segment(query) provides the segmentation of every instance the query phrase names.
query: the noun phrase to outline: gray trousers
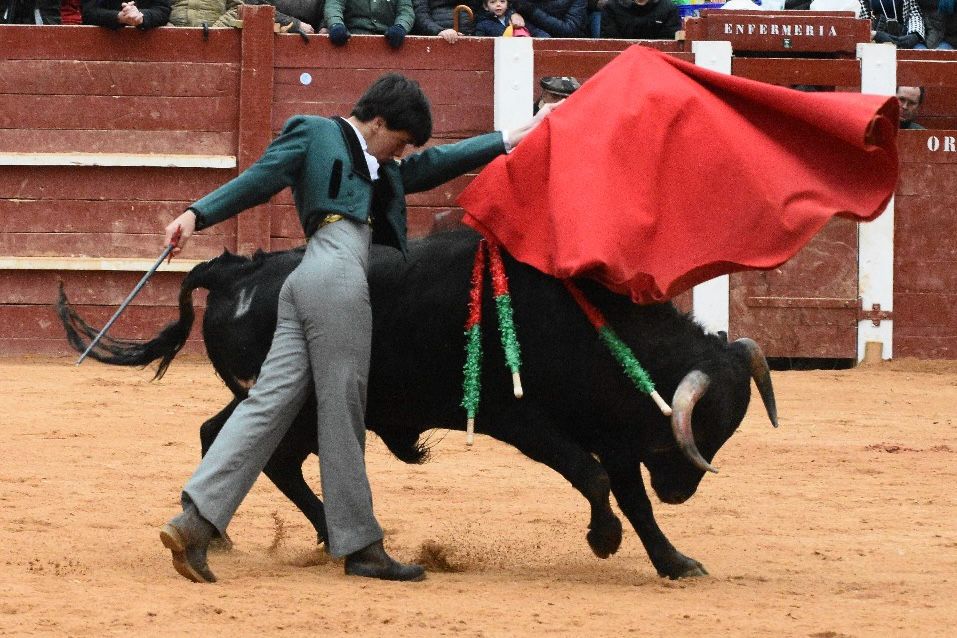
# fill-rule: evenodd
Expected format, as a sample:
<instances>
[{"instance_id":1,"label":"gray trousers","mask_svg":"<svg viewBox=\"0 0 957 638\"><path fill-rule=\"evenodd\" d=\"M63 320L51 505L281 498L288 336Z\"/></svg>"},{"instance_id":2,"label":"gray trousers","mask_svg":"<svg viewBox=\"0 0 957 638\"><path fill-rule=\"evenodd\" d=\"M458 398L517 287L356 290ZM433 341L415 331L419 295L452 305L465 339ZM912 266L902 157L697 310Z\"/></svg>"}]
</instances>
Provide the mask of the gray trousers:
<instances>
[{"instance_id":1,"label":"gray trousers","mask_svg":"<svg viewBox=\"0 0 957 638\"><path fill-rule=\"evenodd\" d=\"M344 557L384 537L373 511L372 498L364 463L366 393L371 349L372 321L367 277L371 227L346 219L321 227L309 240L302 262L287 279L280 293L277 327L270 350L250 394L234 411L183 490L184 504L192 501L203 516L222 533L311 392L315 392L318 405L318 452L330 554Z\"/></svg>"}]
</instances>

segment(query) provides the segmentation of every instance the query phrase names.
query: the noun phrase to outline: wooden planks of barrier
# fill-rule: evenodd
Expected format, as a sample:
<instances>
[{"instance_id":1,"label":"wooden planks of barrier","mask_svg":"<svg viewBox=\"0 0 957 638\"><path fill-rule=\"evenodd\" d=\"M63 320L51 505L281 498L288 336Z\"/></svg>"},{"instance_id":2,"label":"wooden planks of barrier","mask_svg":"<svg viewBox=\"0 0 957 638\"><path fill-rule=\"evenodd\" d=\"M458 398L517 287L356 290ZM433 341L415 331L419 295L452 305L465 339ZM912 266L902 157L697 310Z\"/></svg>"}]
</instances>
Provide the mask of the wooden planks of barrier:
<instances>
[{"instance_id":1,"label":"wooden planks of barrier","mask_svg":"<svg viewBox=\"0 0 957 638\"><path fill-rule=\"evenodd\" d=\"M93 323L103 324L143 274L134 265L153 261L162 248L161 228L192 201L235 175L242 55L239 31L213 29L205 39L201 29L119 30L64 26L60 27L5 27L0 62L0 252L5 266L0 273L0 354L63 353L66 345L52 306L61 279L82 313ZM175 316L178 287L184 273L159 271L115 327L115 334L133 338L145 338ZM190 257L209 258L219 254L224 246L235 248L235 221L197 236L190 246ZM188 348L199 348L198 338Z\"/></svg>"},{"instance_id":2,"label":"wooden planks of barrier","mask_svg":"<svg viewBox=\"0 0 957 638\"><path fill-rule=\"evenodd\" d=\"M957 131L953 130L901 131L899 139L902 168L895 204L894 305L894 356L957 359L957 250L953 241L957 234L957 217L953 214L957 207Z\"/></svg>"},{"instance_id":3,"label":"wooden planks of barrier","mask_svg":"<svg viewBox=\"0 0 957 638\"><path fill-rule=\"evenodd\" d=\"M216 29L205 40L201 29L161 29L146 33L78 27L5 27L0 70L0 354L66 351L51 304L60 277L80 310L95 323L105 321L138 278L137 265L153 260L161 248L160 228L191 202L217 187L255 160L291 114L346 115L359 95L378 75L395 69L420 81L433 103L436 145L490 130L493 122L493 40L470 37L451 46L439 38L409 37L401 50L393 52L379 36L354 36L345 48L332 47L327 38L273 33L271 6L246 7L244 30ZM957 265L945 238L954 235L951 211L957 180L953 130L901 133L902 178L897 197L894 300L895 356L957 357L957 320L953 295ZM772 356L854 357L853 328L858 319L856 287L856 239L853 225L836 221L784 270L732 276L731 329L757 337ZM851 44L861 26L844 15L814 14L821 24L794 11L779 17L725 12L711 20L705 38L724 39L730 23L737 54L732 59L733 74L782 85L860 86L860 69ZM204 231L193 239L187 257L205 259L229 250L282 249L302 244L303 236L290 194L284 191L258 210ZM898 83L926 86L927 98L918 121L937 128L957 129L957 53L899 51ZM534 41L534 82L544 75L573 75L585 81L634 41L545 39ZM117 335L143 339L175 316L175 296L183 272L161 271L117 327ZM408 197L410 236L421 236L461 214L454 200L472 177L465 176L439 188ZM693 62L694 21L689 21L689 41L638 42ZM748 38L782 35L785 21L790 21L792 41L755 45L769 50L749 50ZM689 294L676 301L690 310ZM793 26L803 19L800 38Z\"/></svg>"},{"instance_id":4,"label":"wooden planks of barrier","mask_svg":"<svg viewBox=\"0 0 957 638\"><path fill-rule=\"evenodd\" d=\"M702 10L699 17L690 18L685 21L685 40L688 52L695 41L730 41L736 53L755 52L763 53L786 52L790 54L825 53L834 56L855 57L857 43L869 42L871 27L869 20L857 18L853 12L801 11L746 11Z\"/></svg>"},{"instance_id":5,"label":"wooden planks of barrier","mask_svg":"<svg viewBox=\"0 0 957 638\"><path fill-rule=\"evenodd\" d=\"M730 333L732 337L747 336L756 340L770 357L855 358L857 349L858 296L857 275L857 225L849 220L835 219L829 223L793 258L781 267L772 270L738 273L731 276Z\"/></svg>"},{"instance_id":6,"label":"wooden planks of barrier","mask_svg":"<svg viewBox=\"0 0 957 638\"><path fill-rule=\"evenodd\" d=\"M63 330L52 306L56 298L58 285L62 282L75 310L94 326L102 326L142 276L142 272L52 271L0 270L0 352L4 355L35 354L63 354L67 352ZM152 337L163 324L176 319L178 294L183 273L158 271L111 330L111 334L128 339L146 339ZM202 352L202 345L198 337L205 304L206 291L195 291L193 300L196 313L193 336L186 348L186 352Z\"/></svg>"}]
</instances>

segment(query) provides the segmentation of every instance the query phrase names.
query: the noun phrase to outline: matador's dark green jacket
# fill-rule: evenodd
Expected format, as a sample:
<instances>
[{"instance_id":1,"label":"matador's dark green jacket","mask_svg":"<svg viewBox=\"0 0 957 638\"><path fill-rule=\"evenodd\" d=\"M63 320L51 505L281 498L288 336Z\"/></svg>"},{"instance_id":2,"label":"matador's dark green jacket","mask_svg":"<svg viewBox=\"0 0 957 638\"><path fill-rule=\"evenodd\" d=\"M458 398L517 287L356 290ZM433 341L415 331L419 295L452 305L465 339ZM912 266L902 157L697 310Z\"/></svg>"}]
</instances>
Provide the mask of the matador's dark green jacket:
<instances>
[{"instance_id":1,"label":"matador's dark green jacket","mask_svg":"<svg viewBox=\"0 0 957 638\"><path fill-rule=\"evenodd\" d=\"M333 119L311 116L293 116L286 124L281 133L254 164L235 178L190 206L197 216L197 231L229 218L248 208L261 204L286 187L291 187L301 223L308 237L327 214L339 214L363 223L373 217L380 243L390 244L406 253L406 194L428 190L487 163L505 151L502 133L494 132L446 145L436 146L399 160L381 163L375 189L369 177L366 162L350 125L340 118Z\"/></svg>"}]
</instances>

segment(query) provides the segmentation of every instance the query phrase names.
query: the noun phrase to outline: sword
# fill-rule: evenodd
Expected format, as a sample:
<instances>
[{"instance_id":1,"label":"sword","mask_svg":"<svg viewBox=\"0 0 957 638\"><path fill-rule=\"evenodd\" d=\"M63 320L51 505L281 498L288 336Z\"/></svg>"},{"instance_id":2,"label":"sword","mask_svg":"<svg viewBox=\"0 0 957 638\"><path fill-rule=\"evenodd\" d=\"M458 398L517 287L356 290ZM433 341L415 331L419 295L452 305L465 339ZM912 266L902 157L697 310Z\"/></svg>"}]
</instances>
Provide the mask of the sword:
<instances>
[{"instance_id":1,"label":"sword","mask_svg":"<svg viewBox=\"0 0 957 638\"><path fill-rule=\"evenodd\" d=\"M172 257L171 253L178 244L181 234L181 228L178 227L171 240L157 260L136 285L110 319L91 342L75 363L79 366L113 324L128 306L158 268L167 257L171 261Z\"/></svg>"}]
</instances>

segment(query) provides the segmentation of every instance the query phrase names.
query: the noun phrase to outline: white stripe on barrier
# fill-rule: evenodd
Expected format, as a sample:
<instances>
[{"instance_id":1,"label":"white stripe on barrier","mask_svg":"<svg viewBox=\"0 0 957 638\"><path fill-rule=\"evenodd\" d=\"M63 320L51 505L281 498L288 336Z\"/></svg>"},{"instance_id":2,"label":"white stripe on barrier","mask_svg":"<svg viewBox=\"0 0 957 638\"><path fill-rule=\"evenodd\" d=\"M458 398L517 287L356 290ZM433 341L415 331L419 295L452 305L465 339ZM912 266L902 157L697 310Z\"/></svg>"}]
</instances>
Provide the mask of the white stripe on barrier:
<instances>
[{"instance_id":1,"label":"white stripe on barrier","mask_svg":"<svg viewBox=\"0 0 957 638\"><path fill-rule=\"evenodd\" d=\"M532 38L494 38L494 72L493 76L494 102L494 126L496 130L515 128L524 124L532 117L534 94L534 58Z\"/></svg>"},{"instance_id":2,"label":"white stripe on barrier","mask_svg":"<svg viewBox=\"0 0 957 638\"><path fill-rule=\"evenodd\" d=\"M51 270L74 271L103 271L146 272L155 264L156 259L126 258L57 257L36 257L0 256L0 270ZM174 259L171 263L161 265L160 271L177 272L187 272L204 260L188 260Z\"/></svg>"},{"instance_id":3,"label":"white stripe on barrier","mask_svg":"<svg viewBox=\"0 0 957 638\"><path fill-rule=\"evenodd\" d=\"M730 278L726 274L712 279L696 286L692 290L692 317L706 330L713 333L729 331L730 319ZM717 72L727 74L731 74L732 50L731 42L726 41L717 41L711 42L697 41L692 43L696 65Z\"/></svg>"},{"instance_id":4,"label":"white stripe on barrier","mask_svg":"<svg viewBox=\"0 0 957 638\"><path fill-rule=\"evenodd\" d=\"M895 208L893 197L883 214L872 222L858 224L858 293L865 311L872 309L875 304L879 304L882 311L893 311L894 259L894 224ZM857 55L861 64L861 93L880 95L896 95L897 49L891 44L858 44ZM882 359L893 358L893 320L882 319L876 327L870 319L865 318L858 322L858 361L863 360L867 341L875 341L883 343Z\"/></svg>"},{"instance_id":5,"label":"white stripe on barrier","mask_svg":"<svg viewBox=\"0 0 957 638\"><path fill-rule=\"evenodd\" d=\"M80 152L60 153L34 153L0 152L0 166L61 166L150 167L191 168L206 168L227 169L237 167L236 156L224 155L160 154L105 153L84 153Z\"/></svg>"}]
</instances>

